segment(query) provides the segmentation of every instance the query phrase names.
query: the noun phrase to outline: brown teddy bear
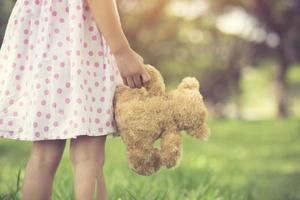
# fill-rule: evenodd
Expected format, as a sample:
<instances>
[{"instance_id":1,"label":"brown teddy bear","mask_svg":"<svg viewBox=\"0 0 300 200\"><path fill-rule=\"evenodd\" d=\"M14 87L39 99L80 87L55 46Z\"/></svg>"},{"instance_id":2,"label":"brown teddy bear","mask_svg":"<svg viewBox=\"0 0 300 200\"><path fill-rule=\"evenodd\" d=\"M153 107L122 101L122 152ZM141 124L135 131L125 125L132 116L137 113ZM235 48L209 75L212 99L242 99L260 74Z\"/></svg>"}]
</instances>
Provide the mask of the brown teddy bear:
<instances>
[{"instance_id":1,"label":"brown teddy bear","mask_svg":"<svg viewBox=\"0 0 300 200\"><path fill-rule=\"evenodd\" d=\"M114 137L122 136L121 137L126 146L126 155L131 169L141 175L148 176L158 171L161 166L169 168L176 166L181 156L181 130L186 130L186 133L197 139L206 139L209 134L209 130L206 124L206 119L207 111L202 96L199 91L199 84L196 78L192 77L185 77L175 90L166 93L164 81L159 71L151 65L145 65L148 72L151 77L150 81L144 84L144 87L138 88L131 88L126 85L117 85L113 102L114 108L114 117L116 124L117 132L113 133ZM161 148L159 149L154 146L155 141L161 138Z\"/></svg>"}]
</instances>

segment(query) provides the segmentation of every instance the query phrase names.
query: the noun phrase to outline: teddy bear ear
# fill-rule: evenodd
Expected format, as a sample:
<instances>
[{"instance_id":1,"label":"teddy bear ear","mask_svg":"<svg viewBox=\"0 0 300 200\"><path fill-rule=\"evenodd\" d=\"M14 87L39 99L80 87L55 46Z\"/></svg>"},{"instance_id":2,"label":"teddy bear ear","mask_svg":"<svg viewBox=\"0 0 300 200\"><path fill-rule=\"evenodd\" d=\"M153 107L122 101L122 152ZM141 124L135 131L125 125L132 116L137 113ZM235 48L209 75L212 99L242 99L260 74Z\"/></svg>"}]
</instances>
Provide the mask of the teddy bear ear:
<instances>
[{"instance_id":1,"label":"teddy bear ear","mask_svg":"<svg viewBox=\"0 0 300 200\"><path fill-rule=\"evenodd\" d=\"M198 81L195 77L187 77L183 78L181 82L177 87L177 89L184 89L197 90L197 92L200 88L200 85Z\"/></svg>"}]
</instances>

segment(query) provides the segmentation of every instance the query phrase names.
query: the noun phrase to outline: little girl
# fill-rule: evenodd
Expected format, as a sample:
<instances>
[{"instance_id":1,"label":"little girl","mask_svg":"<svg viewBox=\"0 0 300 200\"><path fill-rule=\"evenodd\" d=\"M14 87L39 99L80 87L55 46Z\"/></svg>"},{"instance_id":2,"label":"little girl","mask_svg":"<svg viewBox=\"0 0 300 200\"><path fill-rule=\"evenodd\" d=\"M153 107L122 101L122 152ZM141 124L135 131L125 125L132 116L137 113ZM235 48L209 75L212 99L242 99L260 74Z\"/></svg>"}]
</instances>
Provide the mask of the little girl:
<instances>
[{"instance_id":1,"label":"little girl","mask_svg":"<svg viewBox=\"0 0 300 200\"><path fill-rule=\"evenodd\" d=\"M31 154L25 172L22 188L22 200L50 200L54 176L61 159L64 150L66 139L71 138L70 145L70 158L74 169L75 195L77 200L92 200L95 191L99 200L107 199L104 177L102 172L104 161L106 136L116 130L113 115L113 98L116 85L124 84L132 88L139 88L151 78L144 67L143 58L130 47L122 29L116 4L113 0L17 0L9 18L3 41L0 54L0 137L21 140L33 141Z\"/></svg>"}]
</instances>

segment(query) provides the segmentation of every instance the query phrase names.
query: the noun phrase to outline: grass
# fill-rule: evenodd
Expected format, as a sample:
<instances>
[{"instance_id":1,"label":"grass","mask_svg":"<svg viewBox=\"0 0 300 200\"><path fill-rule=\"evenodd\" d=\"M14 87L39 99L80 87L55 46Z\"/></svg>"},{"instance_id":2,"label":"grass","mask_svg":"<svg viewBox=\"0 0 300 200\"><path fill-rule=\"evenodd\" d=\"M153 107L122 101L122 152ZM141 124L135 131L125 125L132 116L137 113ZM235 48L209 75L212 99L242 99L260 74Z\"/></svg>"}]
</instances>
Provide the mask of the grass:
<instances>
[{"instance_id":1,"label":"grass","mask_svg":"<svg viewBox=\"0 0 300 200\"><path fill-rule=\"evenodd\" d=\"M139 176L129 169L126 161L124 144L118 139L108 137L106 145L106 162L104 170L109 199L116 200L214 200L244 199L271 200L293 200L300 199L300 127L299 118L279 121L260 121L250 122L233 120L215 121L210 122L212 134L208 141L197 141L184 134L183 139L183 154L180 165L173 169L162 168L160 172L150 177ZM11 140L0 140L0 199L20 199L20 189L27 160L29 156L31 143ZM72 169L68 155L67 147L55 178L52 199L57 200L63 199L68 200L74 199Z\"/></svg>"}]
</instances>

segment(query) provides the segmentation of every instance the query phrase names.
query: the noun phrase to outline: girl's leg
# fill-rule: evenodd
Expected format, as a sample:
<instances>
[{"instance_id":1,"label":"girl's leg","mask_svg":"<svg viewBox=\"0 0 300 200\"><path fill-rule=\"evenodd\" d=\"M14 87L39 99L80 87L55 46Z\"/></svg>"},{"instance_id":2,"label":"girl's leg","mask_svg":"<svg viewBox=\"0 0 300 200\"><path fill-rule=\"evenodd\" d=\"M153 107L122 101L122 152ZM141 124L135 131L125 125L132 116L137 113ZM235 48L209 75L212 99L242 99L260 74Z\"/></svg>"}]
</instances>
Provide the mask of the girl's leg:
<instances>
[{"instance_id":1,"label":"girl's leg","mask_svg":"<svg viewBox=\"0 0 300 200\"><path fill-rule=\"evenodd\" d=\"M63 153L65 144L65 140L44 140L42 141L33 141L31 153L25 172L21 194L22 196L22 200L51 200L52 185L55 174Z\"/></svg>"},{"instance_id":2,"label":"girl's leg","mask_svg":"<svg viewBox=\"0 0 300 200\"><path fill-rule=\"evenodd\" d=\"M107 200L106 191L103 173L103 169L105 157L105 147L106 135L102 136L89 136L83 135L76 138L77 139L72 139L70 145L70 156L74 170L75 182L74 189L75 187L75 192L76 200L92 200L94 196L96 187L97 187L97 200Z\"/></svg>"}]
</instances>

